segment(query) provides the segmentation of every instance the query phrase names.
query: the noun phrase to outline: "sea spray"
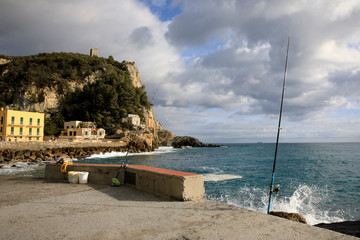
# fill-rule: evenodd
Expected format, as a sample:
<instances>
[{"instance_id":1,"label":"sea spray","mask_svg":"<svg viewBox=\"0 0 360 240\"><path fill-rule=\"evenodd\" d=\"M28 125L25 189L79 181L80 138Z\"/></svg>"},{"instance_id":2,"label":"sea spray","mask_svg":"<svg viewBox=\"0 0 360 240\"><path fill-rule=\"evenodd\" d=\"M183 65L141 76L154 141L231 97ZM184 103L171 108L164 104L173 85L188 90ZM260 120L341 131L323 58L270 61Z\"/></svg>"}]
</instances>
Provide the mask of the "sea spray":
<instances>
[{"instance_id":1,"label":"sea spray","mask_svg":"<svg viewBox=\"0 0 360 240\"><path fill-rule=\"evenodd\" d=\"M295 212L301 213L307 220L309 224L325 223L334 222L344 221L345 220L342 216L343 214L341 210L331 211L324 209L325 203L329 202L329 197L328 191L326 187L322 188L322 189L316 186L299 185L290 197L279 197L281 196L276 197L273 205L274 211L278 211Z\"/></svg>"},{"instance_id":2,"label":"sea spray","mask_svg":"<svg viewBox=\"0 0 360 240\"><path fill-rule=\"evenodd\" d=\"M340 210L331 211L327 210L324 210L323 202L328 201L328 195L326 190L315 187L311 187L306 185L299 185L291 196L274 195L273 203L272 206L274 211L280 211L301 213L306 219L308 223L312 225L320 223L325 223L345 221L343 217L344 212ZM228 193L223 194L217 197L206 194L207 199L214 200L255 211L266 213L268 200L268 194L266 189L255 188L255 187L244 186L244 187L239 188L236 194Z\"/></svg>"},{"instance_id":3,"label":"sea spray","mask_svg":"<svg viewBox=\"0 0 360 240\"><path fill-rule=\"evenodd\" d=\"M26 176L30 176L43 177L44 175L45 162L41 163L33 163L29 164L25 162L19 162L13 165L3 166L0 169L0 175L11 175Z\"/></svg>"},{"instance_id":4,"label":"sea spray","mask_svg":"<svg viewBox=\"0 0 360 240\"><path fill-rule=\"evenodd\" d=\"M108 152L104 153L94 154L87 158L86 158L87 160L96 159L96 160L101 159L120 158L122 158L126 156L126 152ZM128 156L138 156L151 155L155 155L167 153L174 151L174 148L170 147L160 147L160 148L152 152L133 153L129 153Z\"/></svg>"}]
</instances>

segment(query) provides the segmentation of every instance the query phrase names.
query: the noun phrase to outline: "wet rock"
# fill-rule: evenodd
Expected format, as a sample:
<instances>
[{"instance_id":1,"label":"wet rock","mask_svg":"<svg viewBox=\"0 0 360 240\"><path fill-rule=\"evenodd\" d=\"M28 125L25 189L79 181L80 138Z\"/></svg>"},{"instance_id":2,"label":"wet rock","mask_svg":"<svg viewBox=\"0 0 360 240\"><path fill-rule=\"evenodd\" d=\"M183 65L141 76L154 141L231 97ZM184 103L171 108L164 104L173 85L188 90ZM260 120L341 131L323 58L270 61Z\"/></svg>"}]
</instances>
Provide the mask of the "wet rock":
<instances>
[{"instance_id":1,"label":"wet rock","mask_svg":"<svg viewBox=\"0 0 360 240\"><path fill-rule=\"evenodd\" d=\"M270 211L270 215L281 217L286 219L307 224L307 222L306 220L301 214L297 213L289 213L281 211L276 211L278 212L272 211Z\"/></svg>"},{"instance_id":2,"label":"wet rock","mask_svg":"<svg viewBox=\"0 0 360 240\"><path fill-rule=\"evenodd\" d=\"M315 226L338 232L345 234L351 235L356 237L360 238L360 221L343 221L345 222L329 223L323 223L315 225L313 226Z\"/></svg>"}]
</instances>

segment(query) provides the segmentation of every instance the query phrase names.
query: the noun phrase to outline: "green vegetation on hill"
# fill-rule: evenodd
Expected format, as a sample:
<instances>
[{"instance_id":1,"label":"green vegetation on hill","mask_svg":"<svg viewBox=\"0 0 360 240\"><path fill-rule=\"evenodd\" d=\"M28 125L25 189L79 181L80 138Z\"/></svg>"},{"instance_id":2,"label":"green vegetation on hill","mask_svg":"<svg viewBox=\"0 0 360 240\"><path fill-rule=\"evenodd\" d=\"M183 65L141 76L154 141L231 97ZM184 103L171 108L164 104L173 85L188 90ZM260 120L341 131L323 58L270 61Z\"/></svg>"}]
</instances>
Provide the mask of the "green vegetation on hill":
<instances>
[{"instance_id":1,"label":"green vegetation on hill","mask_svg":"<svg viewBox=\"0 0 360 240\"><path fill-rule=\"evenodd\" d=\"M61 124L64 120L68 121L73 120L92 121L96 121L98 127L104 127L110 135L120 124L120 120L128 113L137 114L143 118L142 107L149 109L152 105L148 100L144 87L138 88L134 87L124 64L116 61L111 55L109 58L92 57L83 54L69 53L42 53L34 56L18 57L9 57L0 55L0 58L10 59L10 63L0 65L0 105L9 105L19 101L29 89L34 87L37 89L31 91L30 101L32 104L44 102L44 88L47 87L56 91L59 98L63 98L62 107L56 112L51 112L51 117L46 122L46 133L51 134L56 133L58 128L62 128ZM71 91L70 83L75 83L82 86L82 90L79 86L75 91ZM96 81L92 82L85 81L88 76L95 76Z\"/></svg>"}]
</instances>

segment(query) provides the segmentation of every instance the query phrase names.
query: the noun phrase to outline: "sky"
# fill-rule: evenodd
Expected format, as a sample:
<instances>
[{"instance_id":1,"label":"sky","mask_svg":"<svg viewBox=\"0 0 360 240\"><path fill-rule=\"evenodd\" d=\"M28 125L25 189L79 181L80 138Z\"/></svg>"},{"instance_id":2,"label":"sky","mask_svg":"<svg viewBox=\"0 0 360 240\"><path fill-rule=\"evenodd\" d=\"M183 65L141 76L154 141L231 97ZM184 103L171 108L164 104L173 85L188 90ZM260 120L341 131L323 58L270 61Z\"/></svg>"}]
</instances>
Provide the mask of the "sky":
<instances>
[{"instance_id":1,"label":"sky","mask_svg":"<svg viewBox=\"0 0 360 240\"><path fill-rule=\"evenodd\" d=\"M99 48L99 56L107 58L111 55L120 62L124 60L134 61L140 72L141 80L145 86L157 120L167 129L179 136L193 136L207 143L275 142L277 130L288 36L291 28L291 36L281 129L280 142L360 142L360 1L356 0L268 0L93 0L63 1L40 0L0 0L0 54L12 56L24 56L47 52L75 52L89 54L90 48Z\"/></svg>"}]
</instances>

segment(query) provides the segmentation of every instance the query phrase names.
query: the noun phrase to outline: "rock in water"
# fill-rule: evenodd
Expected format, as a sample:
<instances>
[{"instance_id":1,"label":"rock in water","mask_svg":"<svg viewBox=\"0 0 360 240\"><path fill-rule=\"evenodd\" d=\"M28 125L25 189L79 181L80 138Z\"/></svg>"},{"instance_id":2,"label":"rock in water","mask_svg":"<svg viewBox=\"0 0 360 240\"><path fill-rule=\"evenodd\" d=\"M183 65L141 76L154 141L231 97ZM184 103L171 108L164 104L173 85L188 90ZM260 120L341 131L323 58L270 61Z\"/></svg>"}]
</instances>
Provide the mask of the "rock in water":
<instances>
[{"instance_id":1,"label":"rock in water","mask_svg":"<svg viewBox=\"0 0 360 240\"><path fill-rule=\"evenodd\" d=\"M297 213L289 213L281 211L273 212L275 211L270 211L270 215L281 217L286 219L307 224L307 222L306 220L301 214Z\"/></svg>"},{"instance_id":2,"label":"rock in water","mask_svg":"<svg viewBox=\"0 0 360 240\"><path fill-rule=\"evenodd\" d=\"M197 139L193 137L185 136L180 137L179 135L172 140L172 146L175 148L179 148L188 146L193 147L204 147L204 144L202 143Z\"/></svg>"},{"instance_id":3,"label":"rock in water","mask_svg":"<svg viewBox=\"0 0 360 240\"><path fill-rule=\"evenodd\" d=\"M345 234L354 236L360 238L360 221L343 221L345 222L327 223L322 223L314 225L315 226L338 232Z\"/></svg>"},{"instance_id":4,"label":"rock in water","mask_svg":"<svg viewBox=\"0 0 360 240\"><path fill-rule=\"evenodd\" d=\"M161 146L171 146L175 148L198 147L220 147L220 145L212 144L205 144L201 142L196 138L188 136L177 136L172 139L167 141L162 142Z\"/></svg>"}]
</instances>

